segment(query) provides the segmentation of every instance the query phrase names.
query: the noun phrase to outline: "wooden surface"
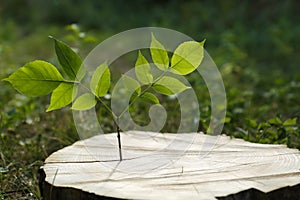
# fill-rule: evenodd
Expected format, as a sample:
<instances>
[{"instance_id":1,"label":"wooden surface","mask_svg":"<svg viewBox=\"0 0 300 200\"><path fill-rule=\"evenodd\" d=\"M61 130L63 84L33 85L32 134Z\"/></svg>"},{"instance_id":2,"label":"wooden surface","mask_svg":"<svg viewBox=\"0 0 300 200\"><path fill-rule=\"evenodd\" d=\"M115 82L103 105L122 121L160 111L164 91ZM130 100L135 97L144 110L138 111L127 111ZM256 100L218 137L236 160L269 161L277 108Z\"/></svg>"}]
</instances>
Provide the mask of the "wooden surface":
<instances>
[{"instance_id":1,"label":"wooden surface","mask_svg":"<svg viewBox=\"0 0 300 200\"><path fill-rule=\"evenodd\" d=\"M240 195L242 199L254 199L251 197L260 197L266 193L284 199L280 196L289 193L292 200L300 191L300 152L295 149L290 149L283 145L271 145L250 143L239 139L231 139L226 136L210 136L198 133L191 140L191 134L169 134L147 133L147 137L143 137L143 133L138 132L121 133L124 159L122 163L118 161L117 139L116 134L101 135L77 142L70 146L56 152L47 158L43 167L42 187L44 199L165 199L215 199L227 196L227 199L238 199L232 194Z\"/></svg>"}]
</instances>

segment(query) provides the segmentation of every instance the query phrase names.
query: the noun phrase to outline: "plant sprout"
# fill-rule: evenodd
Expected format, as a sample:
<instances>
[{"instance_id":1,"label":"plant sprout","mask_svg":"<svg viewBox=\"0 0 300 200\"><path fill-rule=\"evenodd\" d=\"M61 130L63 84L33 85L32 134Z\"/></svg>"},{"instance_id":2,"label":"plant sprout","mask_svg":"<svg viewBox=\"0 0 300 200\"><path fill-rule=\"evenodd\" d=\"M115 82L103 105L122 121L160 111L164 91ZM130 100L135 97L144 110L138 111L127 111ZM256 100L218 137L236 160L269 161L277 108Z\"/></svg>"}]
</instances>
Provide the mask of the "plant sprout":
<instances>
[{"instance_id":1,"label":"plant sprout","mask_svg":"<svg viewBox=\"0 0 300 200\"><path fill-rule=\"evenodd\" d=\"M111 88L111 74L107 62L102 63L96 68L88 85L84 84L82 81L86 74L86 70L80 57L68 45L61 41L52 37L55 44L55 51L60 64L67 77L64 77L55 66L48 62L40 60L36 60L28 63L3 80L10 82L15 89L24 95L33 96L40 96L52 93L49 106L46 111L47 112L63 108L72 103L71 109L76 110L87 110L92 108L98 103L102 104L112 115L117 132L120 162L122 158L120 128L117 122L127 109L140 97L143 101L155 104L160 104L159 99L149 90L165 95L173 95L184 91L190 88L170 74L185 75L192 73L199 66L203 59L203 47L205 40L201 42L189 41L181 43L175 50L170 59L168 52L152 33L151 38L150 51L152 62L160 72L158 76L154 76L151 72L151 67L148 61L139 50L135 66L135 73L137 80L126 75L122 75L122 80L125 88L133 94L131 100L125 110L115 114L110 107L104 103L103 98L108 93ZM80 87L84 88L86 92L80 95L77 94Z\"/></svg>"}]
</instances>

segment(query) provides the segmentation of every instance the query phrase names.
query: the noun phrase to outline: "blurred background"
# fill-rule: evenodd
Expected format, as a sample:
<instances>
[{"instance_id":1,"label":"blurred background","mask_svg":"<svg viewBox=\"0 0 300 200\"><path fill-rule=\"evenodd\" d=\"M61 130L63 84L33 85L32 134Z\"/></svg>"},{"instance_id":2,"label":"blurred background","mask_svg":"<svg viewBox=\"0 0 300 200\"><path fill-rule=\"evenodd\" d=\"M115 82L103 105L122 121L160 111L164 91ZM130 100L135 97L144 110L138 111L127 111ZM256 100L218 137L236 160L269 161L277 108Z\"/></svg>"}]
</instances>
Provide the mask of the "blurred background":
<instances>
[{"instance_id":1,"label":"blurred background","mask_svg":"<svg viewBox=\"0 0 300 200\"><path fill-rule=\"evenodd\" d=\"M101 41L122 31L138 27L155 26L177 30L199 41L206 39L205 48L216 63L223 77L228 99L227 115L223 133L235 137L239 137L252 142L287 144L289 147L300 148L300 132L299 128L300 108L300 46L300 2L296 0L277 1L265 0L247 0L243 1L231 0L224 1L168 0L136 0L128 1L116 0L106 1L88 0L84 1L74 0L10 0L0 2L0 79L4 78L27 62L38 59L46 60L58 66L53 43L47 36L52 35L62 40L78 51L82 58ZM49 104L49 97L31 98L19 94L7 83L0 81L0 199L40 199L37 177L37 170L49 154L79 139L72 118L71 112L67 109L48 113L44 112ZM210 118L210 102L209 95L201 77L192 74L188 78L196 91L200 102L201 118L198 131L206 131ZM166 97L161 103L169 109L168 121L162 132L175 132L180 118L177 101ZM106 132L115 132L110 115L99 107L99 120ZM147 122L147 113L139 113L138 107L132 111L136 121Z\"/></svg>"}]
</instances>

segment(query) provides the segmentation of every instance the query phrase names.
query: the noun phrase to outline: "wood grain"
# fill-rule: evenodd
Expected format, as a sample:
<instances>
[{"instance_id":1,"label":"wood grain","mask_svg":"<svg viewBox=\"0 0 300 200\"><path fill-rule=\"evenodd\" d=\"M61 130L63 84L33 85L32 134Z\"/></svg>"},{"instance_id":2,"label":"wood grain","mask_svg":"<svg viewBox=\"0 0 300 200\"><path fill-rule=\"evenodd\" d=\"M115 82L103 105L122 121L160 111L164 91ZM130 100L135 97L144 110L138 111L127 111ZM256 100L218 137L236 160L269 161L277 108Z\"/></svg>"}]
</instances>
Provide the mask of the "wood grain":
<instances>
[{"instance_id":1,"label":"wood grain","mask_svg":"<svg viewBox=\"0 0 300 200\"><path fill-rule=\"evenodd\" d=\"M85 140L79 141L50 155L46 160L42 170L45 175L42 180L44 199L136 199L215 199L253 189L262 193L266 193L289 186L295 186L300 183L300 152L295 149L290 149L283 145L274 145L250 143L239 139L232 139L227 136L211 136L200 133L190 134L169 134L133 132L121 133L123 145L123 161L119 163L118 158L117 138L115 133L96 136ZM68 192L74 196L62 196ZM296 192L300 193L298 185Z\"/></svg>"}]
</instances>

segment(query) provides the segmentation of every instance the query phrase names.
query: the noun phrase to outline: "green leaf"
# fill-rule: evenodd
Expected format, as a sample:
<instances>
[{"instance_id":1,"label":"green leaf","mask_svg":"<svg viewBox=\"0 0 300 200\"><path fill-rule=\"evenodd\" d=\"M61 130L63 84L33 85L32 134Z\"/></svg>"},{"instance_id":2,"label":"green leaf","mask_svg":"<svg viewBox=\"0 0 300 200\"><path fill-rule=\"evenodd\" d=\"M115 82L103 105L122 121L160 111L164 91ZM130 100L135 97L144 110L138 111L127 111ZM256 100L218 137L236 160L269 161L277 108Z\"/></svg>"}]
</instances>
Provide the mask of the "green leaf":
<instances>
[{"instance_id":1,"label":"green leaf","mask_svg":"<svg viewBox=\"0 0 300 200\"><path fill-rule=\"evenodd\" d=\"M191 41L185 42L179 45L175 51L172 57L171 62L171 68L172 68L171 72L178 74L185 75L190 73L197 69L203 59L203 47L205 40L203 40L203 41L199 43L200 42Z\"/></svg>"},{"instance_id":2,"label":"green leaf","mask_svg":"<svg viewBox=\"0 0 300 200\"><path fill-rule=\"evenodd\" d=\"M50 38L54 39L55 44L55 48L56 54L61 65L63 69L71 80L76 80L76 79L80 81L84 76L85 74L85 70L82 66L81 68L82 62L82 61L78 54L75 53L68 45L63 42L52 37Z\"/></svg>"},{"instance_id":3,"label":"green leaf","mask_svg":"<svg viewBox=\"0 0 300 200\"><path fill-rule=\"evenodd\" d=\"M146 92L139 97L149 103L155 104L159 104L159 101L157 97L153 94L149 92Z\"/></svg>"},{"instance_id":4,"label":"green leaf","mask_svg":"<svg viewBox=\"0 0 300 200\"><path fill-rule=\"evenodd\" d=\"M90 88L94 95L98 96L99 97L103 97L108 91L110 87L110 71L108 66L106 62L98 66L93 75L90 84Z\"/></svg>"},{"instance_id":5,"label":"green leaf","mask_svg":"<svg viewBox=\"0 0 300 200\"><path fill-rule=\"evenodd\" d=\"M268 128L272 126L268 123L262 122L260 123L259 124L257 128L258 130Z\"/></svg>"},{"instance_id":6,"label":"green leaf","mask_svg":"<svg viewBox=\"0 0 300 200\"><path fill-rule=\"evenodd\" d=\"M248 119L249 126L252 128L257 128L258 124L257 124L256 120L252 119Z\"/></svg>"},{"instance_id":7,"label":"green leaf","mask_svg":"<svg viewBox=\"0 0 300 200\"><path fill-rule=\"evenodd\" d=\"M123 84L122 84L126 89L127 91L125 92L128 92L132 94L135 92L138 94L142 93L141 92L141 90L139 82L132 78L128 76L124 75L123 74L121 80Z\"/></svg>"},{"instance_id":8,"label":"green leaf","mask_svg":"<svg viewBox=\"0 0 300 200\"><path fill-rule=\"evenodd\" d=\"M283 124L283 126L293 126L297 124L297 118L293 118L291 119L287 119Z\"/></svg>"},{"instance_id":9,"label":"green leaf","mask_svg":"<svg viewBox=\"0 0 300 200\"><path fill-rule=\"evenodd\" d=\"M185 90L190 88L177 79L169 76L164 76L154 84L153 88L156 92L167 95L170 95L182 92Z\"/></svg>"},{"instance_id":10,"label":"green leaf","mask_svg":"<svg viewBox=\"0 0 300 200\"><path fill-rule=\"evenodd\" d=\"M282 120L278 117L274 117L274 118L268 120L268 123L272 125L279 125L283 124Z\"/></svg>"},{"instance_id":11,"label":"green leaf","mask_svg":"<svg viewBox=\"0 0 300 200\"><path fill-rule=\"evenodd\" d=\"M90 109L96 105L97 101L96 102L95 97L94 95L89 93L86 93L82 95L77 98L73 104L71 108L71 109L76 110L86 110Z\"/></svg>"},{"instance_id":12,"label":"green leaf","mask_svg":"<svg viewBox=\"0 0 300 200\"><path fill-rule=\"evenodd\" d=\"M231 118L229 117L225 117L224 119L224 123L230 123L231 122Z\"/></svg>"},{"instance_id":13,"label":"green leaf","mask_svg":"<svg viewBox=\"0 0 300 200\"><path fill-rule=\"evenodd\" d=\"M63 78L57 69L51 64L47 62L39 60L35 60L37 61L30 62L26 64L4 80L10 82L16 90L20 91L19 92L29 96L40 96L48 94L53 91L58 85L65 80Z\"/></svg>"},{"instance_id":14,"label":"green leaf","mask_svg":"<svg viewBox=\"0 0 300 200\"><path fill-rule=\"evenodd\" d=\"M66 106L72 102L76 96L78 89L78 85L74 85L73 83L61 83L52 93L49 108L45 111L48 112L54 110L56 110L62 108Z\"/></svg>"},{"instance_id":15,"label":"green leaf","mask_svg":"<svg viewBox=\"0 0 300 200\"><path fill-rule=\"evenodd\" d=\"M157 40L156 39L153 33L152 34L152 42L151 40L150 50L152 58L153 61L158 68L164 71L165 71L168 69L169 65L169 59L168 54L163 45Z\"/></svg>"},{"instance_id":16,"label":"green leaf","mask_svg":"<svg viewBox=\"0 0 300 200\"><path fill-rule=\"evenodd\" d=\"M153 77L151 73L151 69L150 65L146 59L139 50L137 60L135 64L135 70L136 76L139 81L144 84L151 84L153 80Z\"/></svg>"}]
</instances>

